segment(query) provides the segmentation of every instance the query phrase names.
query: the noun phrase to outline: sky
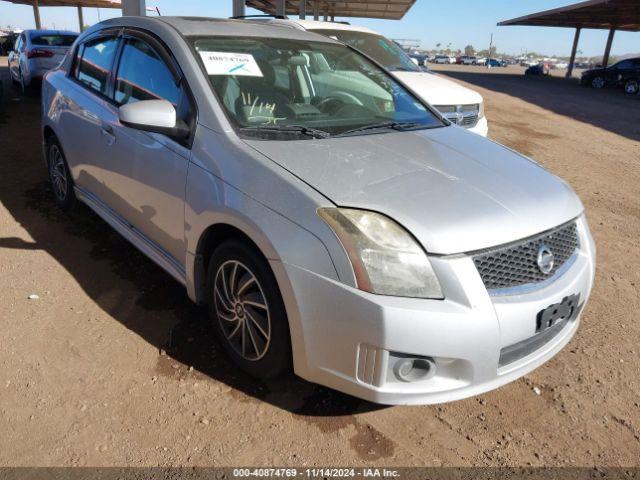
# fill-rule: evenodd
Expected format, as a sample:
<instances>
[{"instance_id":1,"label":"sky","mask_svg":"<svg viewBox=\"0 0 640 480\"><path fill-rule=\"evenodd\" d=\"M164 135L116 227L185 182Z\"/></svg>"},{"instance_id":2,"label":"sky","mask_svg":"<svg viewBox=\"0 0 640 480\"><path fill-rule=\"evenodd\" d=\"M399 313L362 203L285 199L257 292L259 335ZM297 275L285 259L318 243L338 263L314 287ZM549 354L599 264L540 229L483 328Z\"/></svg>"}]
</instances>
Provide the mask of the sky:
<instances>
[{"instance_id":1,"label":"sky","mask_svg":"<svg viewBox=\"0 0 640 480\"><path fill-rule=\"evenodd\" d=\"M418 0L403 20L338 19L371 28L388 37L419 40L422 48L433 49L439 42L443 48L449 45L454 50L461 49L470 44L477 50L488 49L491 33L498 51L516 55L530 51L548 55L569 56L574 34L574 29L535 27L496 27L497 22L535 12L567 5L576 2L571 0L449 0ZM157 6L163 15L180 15L226 17L231 15L231 0L147 0L147 6ZM33 12L31 6L17 5L0 0L0 27L34 28ZM41 8L42 25L52 28L78 30L77 9L65 7ZM607 30L583 30L580 38L579 49L585 57L602 55L606 42ZM612 55L640 53L640 32L616 32L612 48ZM94 8L84 8L85 25L98 22L98 11ZM101 9L99 13L102 20L120 14L119 10ZM261 13L248 9L247 14Z\"/></svg>"}]
</instances>

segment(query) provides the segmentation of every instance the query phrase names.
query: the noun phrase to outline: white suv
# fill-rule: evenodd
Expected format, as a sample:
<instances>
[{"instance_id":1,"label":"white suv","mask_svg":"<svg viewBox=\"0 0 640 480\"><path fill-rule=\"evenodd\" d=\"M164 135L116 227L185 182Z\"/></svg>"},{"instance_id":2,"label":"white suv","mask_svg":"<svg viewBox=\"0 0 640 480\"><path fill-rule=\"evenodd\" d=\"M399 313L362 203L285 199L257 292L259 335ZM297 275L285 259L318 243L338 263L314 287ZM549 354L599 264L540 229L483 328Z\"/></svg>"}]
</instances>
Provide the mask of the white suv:
<instances>
[{"instance_id":1,"label":"white suv","mask_svg":"<svg viewBox=\"0 0 640 480\"><path fill-rule=\"evenodd\" d=\"M367 28L342 23L289 19L270 19L266 22L282 25L288 25L336 39L355 48L380 64L428 103L433 106L446 118L453 123L486 137L488 132L488 125L484 112L484 104L482 96L474 91L417 66L407 54L394 42ZM450 57L445 57L448 61L440 63L450 63Z\"/></svg>"}]
</instances>

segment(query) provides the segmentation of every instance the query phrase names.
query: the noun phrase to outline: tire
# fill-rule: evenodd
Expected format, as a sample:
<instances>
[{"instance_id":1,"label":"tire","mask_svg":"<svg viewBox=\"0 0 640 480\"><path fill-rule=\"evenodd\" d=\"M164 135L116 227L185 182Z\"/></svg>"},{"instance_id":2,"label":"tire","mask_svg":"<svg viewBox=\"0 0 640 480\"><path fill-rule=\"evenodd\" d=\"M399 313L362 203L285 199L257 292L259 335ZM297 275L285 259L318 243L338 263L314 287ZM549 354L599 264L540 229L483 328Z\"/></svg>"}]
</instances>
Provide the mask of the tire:
<instances>
[{"instance_id":1,"label":"tire","mask_svg":"<svg viewBox=\"0 0 640 480\"><path fill-rule=\"evenodd\" d=\"M606 84L605 78L601 76L597 76L592 79L590 83L593 88L600 89L604 88Z\"/></svg>"},{"instance_id":2,"label":"tire","mask_svg":"<svg viewBox=\"0 0 640 480\"><path fill-rule=\"evenodd\" d=\"M55 202L63 211L70 211L74 207L77 201L73 188L74 184L68 166L67 162L61 147L56 137L54 135L47 140L46 145L47 165L50 185L52 190Z\"/></svg>"},{"instance_id":3,"label":"tire","mask_svg":"<svg viewBox=\"0 0 640 480\"><path fill-rule=\"evenodd\" d=\"M640 85L638 79L629 79L625 82L624 87L624 89L625 93L630 94L632 95L637 94L640 89Z\"/></svg>"},{"instance_id":4,"label":"tire","mask_svg":"<svg viewBox=\"0 0 640 480\"><path fill-rule=\"evenodd\" d=\"M251 376L261 379L275 378L291 371L291 346L289 326L284 304L274 276L267 262L255 248L243 242L235 241L226 241L217 248L209 261L207 281L207 291L209 307L209 317L223 347L234 363Z\"/></svg>"}]
</instances>

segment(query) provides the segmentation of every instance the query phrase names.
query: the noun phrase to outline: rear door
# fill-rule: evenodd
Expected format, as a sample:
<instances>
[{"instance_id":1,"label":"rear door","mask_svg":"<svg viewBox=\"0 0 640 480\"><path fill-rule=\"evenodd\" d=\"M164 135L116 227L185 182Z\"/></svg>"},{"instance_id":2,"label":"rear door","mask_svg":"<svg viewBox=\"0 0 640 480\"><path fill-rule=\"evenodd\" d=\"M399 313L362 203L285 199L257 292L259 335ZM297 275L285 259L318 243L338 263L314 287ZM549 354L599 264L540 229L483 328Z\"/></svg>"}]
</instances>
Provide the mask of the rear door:
<instances>
[{"instance_id":1,"label":"rear door","mask_svg":"<svg viewBox=\"0 0 640 480\"><path fill-rule=\"evenodd\" d=\"M184 200L187 171L190 155L190 145L185 141L179 141L162 134L142 131L124 126L118 121L118 108L123 105L143 100L162 99L169 101L176 109L178 118L193 126L195 121L194 106L189 94L187 86L170 54L156 39L142 32L132 31L125 35L119 61L115 70L113 102L108 105L103 127L111 132L114 139L104 160L106 202L120 215L183 268L185 260L184 227Z\"/></svg>"},{"instance_id":2,"label":"rear door","mask_svg":"<svg viewBox=\"0 0 640 480\"><path fill-rule=\"evenodd\" d=\"M61 111L58 122L60 126L58 134L67 158L76 185L99 200L103 200L105 196L104 181L107 150L114 137L103 129L102 119L107 113L105 107L107 103L110 85L111 70L120 44L116 32L99 34L83 42L78 48L66 87L58 92L62 97L58 103L66 106Z\"/></svg>"}]
</instances>

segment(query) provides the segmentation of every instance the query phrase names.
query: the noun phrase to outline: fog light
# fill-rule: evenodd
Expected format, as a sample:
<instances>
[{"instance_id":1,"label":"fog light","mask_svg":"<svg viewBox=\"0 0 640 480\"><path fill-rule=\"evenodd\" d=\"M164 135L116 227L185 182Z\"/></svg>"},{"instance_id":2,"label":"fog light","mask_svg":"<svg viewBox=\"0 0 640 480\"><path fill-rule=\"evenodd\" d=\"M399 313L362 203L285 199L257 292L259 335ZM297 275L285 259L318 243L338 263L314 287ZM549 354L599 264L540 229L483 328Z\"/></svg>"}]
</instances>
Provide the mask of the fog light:
<instances>
[{"instance_id":1,"label":"fog light","mask_svg":"<svg viewBox=\"0 0 640 480\"><path fill-rule=\"evenodd\" d=\"M412 382L422 380L433 377L435 374L436 366L432 359L428 358L404 358L395 364L394 372L397 378L405 382Z\"/></svg>"}]
</instances>

